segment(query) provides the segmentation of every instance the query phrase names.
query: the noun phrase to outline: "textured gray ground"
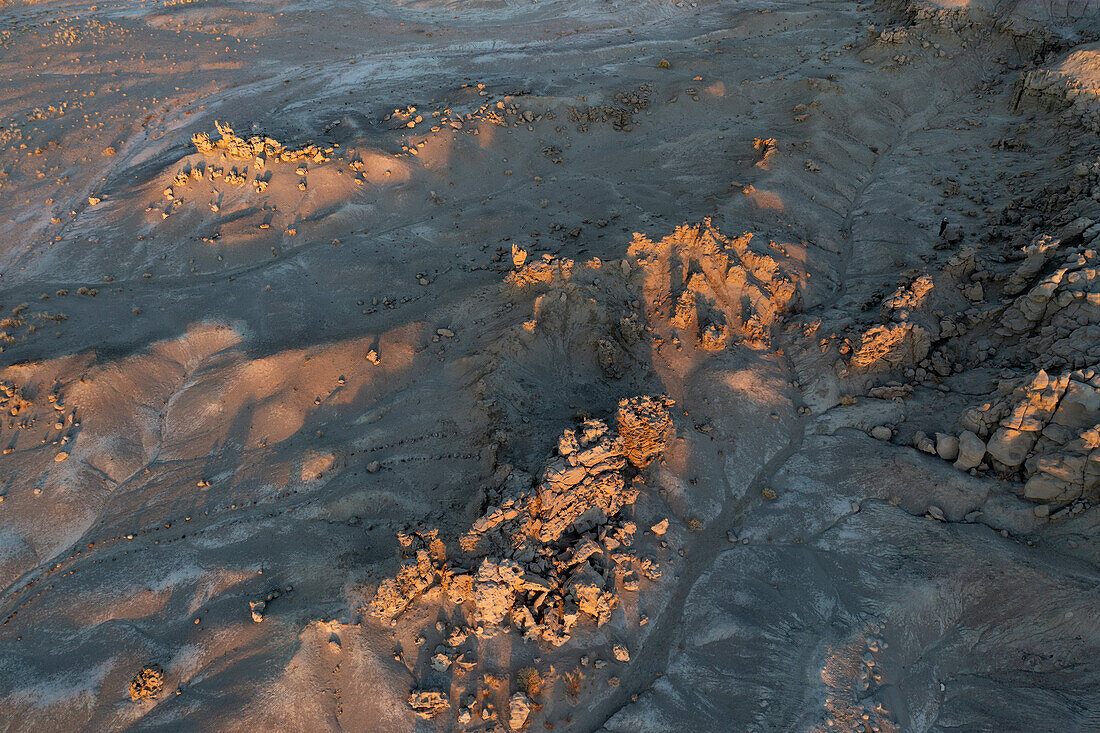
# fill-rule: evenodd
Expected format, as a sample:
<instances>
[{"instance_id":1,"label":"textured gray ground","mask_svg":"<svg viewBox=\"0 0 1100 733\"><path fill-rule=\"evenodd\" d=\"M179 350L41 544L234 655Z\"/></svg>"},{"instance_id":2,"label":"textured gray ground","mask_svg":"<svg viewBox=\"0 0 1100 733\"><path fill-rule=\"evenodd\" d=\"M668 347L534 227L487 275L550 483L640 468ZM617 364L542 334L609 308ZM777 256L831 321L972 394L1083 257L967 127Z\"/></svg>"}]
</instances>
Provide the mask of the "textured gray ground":
<instances>
[{"instance_id":1,"label":"textured gray ground","mask_svg":"<svg viewBox=\"0 0 1100 733\"><path fill-rule=\"evenodd\" d=\"M960 246L979 243L993 213L1030 194L1030 235L1100 211L1085 191L1044 212L1041 198L1073 179L1073 165L1098 159L1095 132L1050 106L1014 106L1016 78L1036 65L1056 64L1099 27L1083 8L917 8L817 2L256 3L202 0L176 3L0 3L0 315L6 318L0 377L29 403L0 426L0 614L0 718L3 730L494 730L503 720L418 719L406 705L410 688L431 682L457 701L496 674L495 703L505 710L517 667L534 664L550 681L528 726L562 731L1089 730L1100 728L1097 509L1082 498L1072 519L1050 522L993 470L972 476L905 443L868 437L875 425L956 433L955 416L995 392L999 372L1038 370L1044 356L1015 346L932 387L899 371L875 377L914 385L906 399L872 399L816 350L829 333L864 333L905 270L940 277ZM535 472L577 415L610 416L622 396L670 394L678 440L632 509L640 549L662 562L663 575L626 599L607 626L582 628L560 649L541 649L511 634L475 641L477 667L440 676L428 667L446 609L430 594L390 627L368 620L361 607L395 567L398 529L425 522L451 543L482 513L482 488L497 460ZM616 270L638 232L655 242L706 218L727 237L753 232L753 247L792 275L802 312L770 323L771 343L707 351L665 338L626 350L619 376L601 370L593 344L630 312L666 335L669 304L624 296L657 270ZM267 191L174 177L204 160L190 140L218 120L283 141L337 146L337 161L309 170L304 191L292 163L275 164ZM504 290L514 242L531 254L609 262L558 306ZM650 99L628 130L570 122L569 107L608 104L645 84ZM469 113L508 96L543 119L432 130L434 111ZM154 661L166 670L166 689L154 699L132 703L126 689L138 668ZM383 118L412 104L426 120L411 130ZM614 642L630 647L630 662L579 666L581 656L610 661ZM936 228L945 216L962 239L945 251ZM248 603L278 588L259 625ZM363 154L362 186L339 154ZM763 161L753 139L775 138L777 155ZM566 671L584 674L574 697L566 694ZM666 516L672 527L662 538L645 529ZM524 338L523 322L546 313L539 330ZM882 29L907 28L900 42L883 42Z\"/></svg>"}]
</instances>

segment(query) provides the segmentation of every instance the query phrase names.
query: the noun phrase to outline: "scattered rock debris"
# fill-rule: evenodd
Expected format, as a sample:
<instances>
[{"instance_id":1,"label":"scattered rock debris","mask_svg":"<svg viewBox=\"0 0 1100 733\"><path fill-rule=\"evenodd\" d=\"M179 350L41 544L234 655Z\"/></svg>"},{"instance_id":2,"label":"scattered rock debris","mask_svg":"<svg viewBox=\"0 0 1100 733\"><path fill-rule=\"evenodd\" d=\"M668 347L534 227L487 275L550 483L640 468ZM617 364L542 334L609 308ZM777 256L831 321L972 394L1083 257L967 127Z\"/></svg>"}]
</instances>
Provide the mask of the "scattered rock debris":
<instances>
[{"instance_id":1,"label":"scattered rock debris","mask_svg":"<svg viewBox=\"0 0 1100 733\"><path fill-rule=\"evenodd\" d=\"M390 623L436 586L448 601L463 607L477 637L491 637L514 628L524 639L558 647L568 642L575 626L585 618L602 627L619 604L618 585L631 592L639 590L638 574L655 581L661 574L659 564L650 557L638 558L632 551L637 526L619 516L623 508L632 504L645 485L643 469L659 457L674 433L668 409L672 402L663 396L622 399L617 419L629 434L629 439L600 420L586 419L577 427L564 430L555 451L536 478L506 463L498 468L499 485L487 492L485 511L460 539L458 556L450 557L437 529L422 528L397 535L404 557L396 575L381 582L367 608L372 616ZM526 674L525 691L513 696L508 718L513 728L521 727L531 711L528 696L538 693L536 672ZM427 693L415 693L409 703L422 715L435 715L442 699ZM446 669L454 655L443 645L431 661L435 670ZM450 648L463 644L467 632L456 629L450 633Z\"/></svg>"},{"instance_id":2,"label":"scattered rock debris","mask_svg":"<svg viewBox=\"0 0 1100 733\"><path fill-rule=\"evenodd\" d=\"M131 681L129 687L129 693L132 700L137 701L156 697L163 689L165 684L163 668L158 664L151 664L141 668Z\"/></svg>"}]
</instances>

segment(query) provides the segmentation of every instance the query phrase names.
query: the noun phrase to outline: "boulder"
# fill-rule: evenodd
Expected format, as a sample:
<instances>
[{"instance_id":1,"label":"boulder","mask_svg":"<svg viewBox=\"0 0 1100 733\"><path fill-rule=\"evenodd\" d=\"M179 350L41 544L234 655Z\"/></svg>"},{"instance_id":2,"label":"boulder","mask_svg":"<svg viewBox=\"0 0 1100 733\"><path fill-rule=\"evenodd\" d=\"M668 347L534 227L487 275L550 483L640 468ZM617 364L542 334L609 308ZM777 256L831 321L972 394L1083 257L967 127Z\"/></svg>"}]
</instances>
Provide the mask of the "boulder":
<instances>
[{"instance_id":1,"label":"boulder","mask_svg":"<svg viewBox=\"0 0 1100 733\"><path fill-rule=\"evenodd\" d=\"M935 440L936 452L939 457L948 461L953 461L958 457L959 449L959 441L957 437L941 433L936 433Z\"/></svg>"},{"instance_id":2,"label":"boulder","mask_svg":"<svg viewBox=\"0 0 1100 733\"><path fill-rule=\"evenodd\" d=\"M986 450L986 445L984 441L971 431L967 430L960 435L958 441L958 457L954 464L956 468L967 471L978 466L984 458Z\"/></svg>"},{"instance_id":3,"label":"boulder","mask_svg":"<svg viewBox=\"0 0 1100 733\"><path fill-rule=\"evenodd\" d=\"M518 730L523 728L526 724L531 712L531 705L526 695L522 692L517 692L511 696L509 703L509 728L513 730Z\"/></svg>"},{"instance_id":4,"label":"boulder","mask_svg":"<svg viewBox=\"0 0 1100 733\"><path fill-rule=\"evenodd\" d=\"M445 711L449 706L448 696L445 692L428 690L426 691L414 691L410 693L408 702L413 711L421 718L430 719Z\"/></svg>"},{"instance_id":5,"label":"boulder","mask_svg":"<svg viewBox=\"0 0 1100 733\"><path fill-rule=\"evenodd\" d=\"M1014 469L1022 465L1039 437L1039 433L1028 431L1024 431L1000 427L991 437L986 447L987 451L992 459L1005 466Z\"/></svg>"}]
</instances>

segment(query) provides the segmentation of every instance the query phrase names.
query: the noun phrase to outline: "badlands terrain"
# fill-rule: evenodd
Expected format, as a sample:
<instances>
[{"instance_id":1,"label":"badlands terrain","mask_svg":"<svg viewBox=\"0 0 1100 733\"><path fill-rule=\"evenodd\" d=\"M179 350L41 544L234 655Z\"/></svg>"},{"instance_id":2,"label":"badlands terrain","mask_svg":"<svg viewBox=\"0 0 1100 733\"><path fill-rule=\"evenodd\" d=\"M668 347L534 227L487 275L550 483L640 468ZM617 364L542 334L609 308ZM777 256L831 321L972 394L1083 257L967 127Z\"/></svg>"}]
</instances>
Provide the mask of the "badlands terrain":
<instances>
[{"instance_id":1,"label":"badlands terrain","mask_svg":"<svg viewBox=\"0 0 1100 733\"><path fill-rule=\"evenodd\" d=\"M349 3L218 0L0 2L0 728L6 731L1098 731L1100 718L1100 6L1086 1L903 0L864 4L843 0L396 0Z\"/></svg>"}]
</instances>

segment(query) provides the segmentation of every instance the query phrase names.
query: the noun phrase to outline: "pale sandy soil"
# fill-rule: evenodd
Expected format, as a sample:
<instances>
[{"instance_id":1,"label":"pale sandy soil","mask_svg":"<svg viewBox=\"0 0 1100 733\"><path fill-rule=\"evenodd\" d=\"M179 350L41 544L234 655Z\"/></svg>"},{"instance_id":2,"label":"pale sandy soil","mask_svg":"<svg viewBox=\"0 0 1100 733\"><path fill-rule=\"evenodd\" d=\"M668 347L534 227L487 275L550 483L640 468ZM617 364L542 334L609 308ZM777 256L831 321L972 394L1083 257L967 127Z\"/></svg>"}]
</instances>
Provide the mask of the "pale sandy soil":
<instances>
[{"instance_id":1,"label":"pale sandy soil","mask_svg":"<svg viewBox=\"0 0 1100 733\"><path fill-rule=\"evenodd\" d=\"M924 3L863 5L843 0L271 3L182 1L0 3L0 718L2 730L553 731L1080 731L1100 729L1100 508L1100 15L1087 4ZM592 509L552 542L542 571L519 548L521 530L506 522L473 551L459 541L521 485L570 460L558 438L587 418L616 423L621 398L667 394L672 428L659 460L602 473L638 491L611 519ZM561 646L523 635L522 608L547 603L524 591L490 623L494 603L475 579L471 598L447 586L453 573L511 557L566 610L577 594L557 578L588 538L595 553L574 563L614 598L605 624L584 613ZM430 529L447 550L394 620L370 610ZM164 687L135 702L130 682L145 665L160 665ZM258 144L244 155L218 145L217 121ZM447 694L434 717L417 716L409 692ZM532 710L514 722L509 701L526 686ZM540 691L523 682L526 666L545 680Z\"/></svg>"}]
</instances>

